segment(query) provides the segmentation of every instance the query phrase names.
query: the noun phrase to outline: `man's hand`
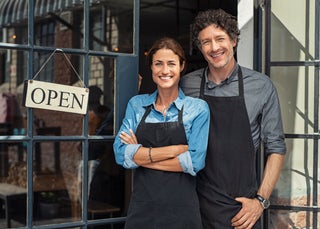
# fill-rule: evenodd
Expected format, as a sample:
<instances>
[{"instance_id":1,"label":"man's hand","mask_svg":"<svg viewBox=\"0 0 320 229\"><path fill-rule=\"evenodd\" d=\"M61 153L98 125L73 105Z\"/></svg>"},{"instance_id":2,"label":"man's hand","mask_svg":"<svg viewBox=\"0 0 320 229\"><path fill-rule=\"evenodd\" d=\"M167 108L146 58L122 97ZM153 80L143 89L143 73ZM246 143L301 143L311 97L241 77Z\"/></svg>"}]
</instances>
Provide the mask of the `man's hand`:
<instances>
[{"instance_id":1,"label":"man's hand","mask_svg":"<svg viewBox=\"0 0 320 229\"><path fill-rule=\"evenodd\" d=\"M256 198L250 199L252 198L238 197L238 198L234 199L242 204L242 209L233 217L231 221L232 225L235 229L251 229L255 224L263 213L263 209L260 202Z\"/></svg>"}]
</instances>

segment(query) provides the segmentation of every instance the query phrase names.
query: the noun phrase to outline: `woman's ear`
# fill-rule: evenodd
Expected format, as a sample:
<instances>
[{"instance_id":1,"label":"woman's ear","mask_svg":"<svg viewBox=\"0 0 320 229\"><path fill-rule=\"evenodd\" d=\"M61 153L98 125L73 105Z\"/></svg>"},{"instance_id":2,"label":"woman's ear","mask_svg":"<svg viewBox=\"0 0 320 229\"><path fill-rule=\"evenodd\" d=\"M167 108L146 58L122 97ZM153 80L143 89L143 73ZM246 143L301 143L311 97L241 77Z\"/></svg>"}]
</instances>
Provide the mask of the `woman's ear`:
<instances>
[{"instance_id":1,"label":"woman's ear","mask_svg":"<svg viewBox=\"0 0 320 229\"><path fill-rule=\"evenodd\" d=\"M181 72L183 72L185 68L185 61L183 61L181 65L180 73Z\"/></svg>"}]
</instances>

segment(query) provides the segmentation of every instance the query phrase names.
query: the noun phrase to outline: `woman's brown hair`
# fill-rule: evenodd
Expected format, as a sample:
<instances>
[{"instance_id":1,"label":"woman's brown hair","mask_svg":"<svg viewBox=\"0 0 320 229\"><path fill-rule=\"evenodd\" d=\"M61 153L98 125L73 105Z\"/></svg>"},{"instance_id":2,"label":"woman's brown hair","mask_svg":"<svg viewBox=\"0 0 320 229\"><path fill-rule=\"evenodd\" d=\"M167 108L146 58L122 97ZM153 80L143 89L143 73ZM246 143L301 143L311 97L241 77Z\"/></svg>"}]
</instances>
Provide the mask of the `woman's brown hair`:
<instances>
[{"instance_id":1,"label":"woman's brown hair","mask_svg":"<svg viewBox=\"0 0 320 229\"><path fill-rule=\"evenodd\" d=\"M163 49L169 49L173 51L179 58L180 64L181 65L186 62L186 59L184 51L182 47L175 39L168 37L165 37L158 39L152 46L148 52L146 61L148 66L151 66L153 61L153 56L158 50Z\"/></svg>"}]
</instances>

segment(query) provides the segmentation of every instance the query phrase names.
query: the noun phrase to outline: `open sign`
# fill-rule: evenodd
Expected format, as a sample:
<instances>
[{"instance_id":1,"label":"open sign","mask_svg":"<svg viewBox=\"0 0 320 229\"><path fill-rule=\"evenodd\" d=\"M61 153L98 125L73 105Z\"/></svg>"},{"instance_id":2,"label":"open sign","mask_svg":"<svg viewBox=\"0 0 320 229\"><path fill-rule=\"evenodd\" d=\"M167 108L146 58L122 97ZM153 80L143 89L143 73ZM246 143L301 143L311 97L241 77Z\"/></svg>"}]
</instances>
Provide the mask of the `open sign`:
<instances>
[{"instance_id":1,"label":"open sign","mask_svg":"<svg viewBox=\"0 0 320 229\"><path fill-rule=\"evenodd\" d=\"M74 113L82 114L86 114L87 110L89 93L89 88L84 88L71 86L58 84L32 80L25 81L23 97L23 105L26 107L43 109L60 111Z\"/></svg>"}]
</instances>

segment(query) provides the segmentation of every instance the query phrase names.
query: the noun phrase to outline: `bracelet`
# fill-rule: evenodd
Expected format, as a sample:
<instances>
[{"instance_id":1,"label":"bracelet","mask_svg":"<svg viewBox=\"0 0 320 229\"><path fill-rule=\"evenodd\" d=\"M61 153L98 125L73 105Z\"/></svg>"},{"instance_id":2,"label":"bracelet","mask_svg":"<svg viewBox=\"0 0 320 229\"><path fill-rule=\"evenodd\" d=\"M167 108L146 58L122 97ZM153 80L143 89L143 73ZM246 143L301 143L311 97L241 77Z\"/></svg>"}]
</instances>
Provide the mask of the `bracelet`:
<instances>
[{"instance_id":1,"label":"bracelet","mask_svg":"<svg viewBox=\"0 0 320 229\"><path fill-rule=\"evenodd\" d=\"M149 158L151 163L155 162L154 161L153 162L151 154L152 148L153 147L149 147Z\"/></svg>"}]
</instances>

